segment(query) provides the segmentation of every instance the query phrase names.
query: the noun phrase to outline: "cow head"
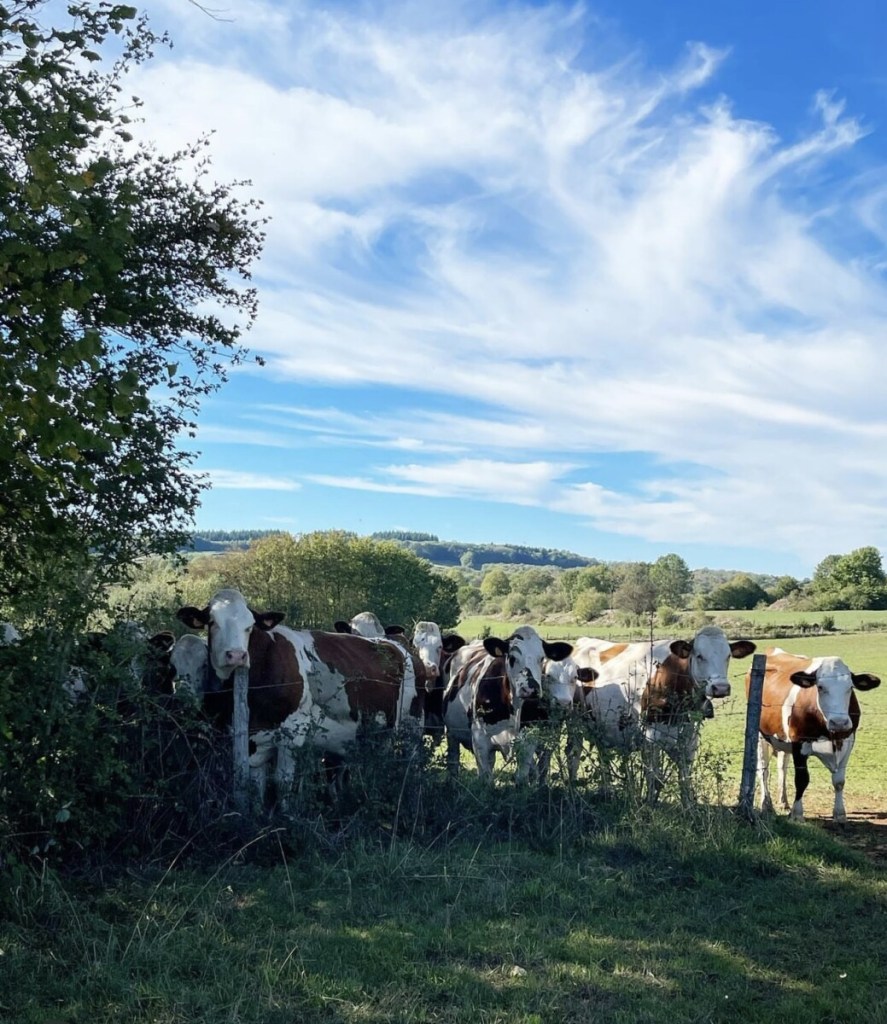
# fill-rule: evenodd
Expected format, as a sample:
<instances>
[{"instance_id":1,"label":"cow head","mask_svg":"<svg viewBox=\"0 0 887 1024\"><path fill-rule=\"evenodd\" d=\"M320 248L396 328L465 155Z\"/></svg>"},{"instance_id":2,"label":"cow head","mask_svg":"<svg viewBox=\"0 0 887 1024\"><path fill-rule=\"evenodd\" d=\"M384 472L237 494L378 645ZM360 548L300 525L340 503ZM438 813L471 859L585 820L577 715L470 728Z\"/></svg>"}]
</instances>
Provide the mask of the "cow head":
<instances>
[{"instance_id":1,"label":"cow head","mask_svg":"<svg viewBox=\"0 0 887 1024\"><path fill-rule=\"evenodd\" d=\"M581 686L589 685L600 675L596 669L586 666L580 666L571 656L558 661L547 658L544 663L544 683L545 691L554 703L565 708L570 707L577 698L577 689Z\"/></svg>"},{"instance_id":2,"label":"cow head","mask_svg":"<svg viewBox=\"0 0 887 1024\"><path fill-rule=\"evenodd\" d=\"M542 691L543 665L545 657L555 661L561 661L572 653L572 645L564 642L549 642L542 639L532 626L522 626L505 640L488 636L482 644L489 655L505 659L506 677L510 686L515 707L524 699L533 696L539 697Z\"/></svg>"},{"instance_id":3,"label":"cow head","mask_svg":"<svg viewBox=\"0 0 887 1024\"><path fill-rule=\"evenodd\" d=\"M203 610L189 605L178 610L177 617L188 627L197 630L207 627L210 664L220 679L225 680L238 668L249 668L249 638L254 627L264 630L270 630L284 619L284 614L279 612L258 613L249 608L243 596L237 590L225 589L216 593Z\"/></svg>"},{"instance_id":4,"label":"cow head","mask_svg":"<svg viewBox=\"0 0 887 1024\"><path fill-rule=\"evenodd\" d=\"M405 638L405 631L402 625L391 625L383 627L379 618L373 612L362 612L355 616L350 621L338 620L334 623L334 631L339 633L363 636L368 639L374 639L383 637L396 638Z\"/></svg>"},{"instance_id":5,"label":"cow head","mask_svg":"<svg viewBox=\"0 0 887 1024\"><path fill-rule=\"evenodd\" d=\"M466 644L466 640L457 634L443 635L437 623L420 620L414 627L412 642L420 659L425 666L429 689L437 686L441 676L442 665L446 659Z\"/></svg>"},{"instance_id":6,"label":"cow head","mask_svg":"<svg viewBox=\"0 0 887 1024\"><path fill-rule=\"evenodd\" d=\"M835 657L813 658L808 669L794 672L790 677L793 684L805 689L816 687L817 707L824 720L831 739L841 739L851 734L855 727L851 717L851 700L853 688L864 691L873 689L880 685L880 678L871 674L856 674L851 672L842 659Z\"/></svg>"},{"instance_id":7,"label":"cow head","mask_svg":"<svg viewBox=\"0 0 887 1024\"><path fill-rule=\"evenodd\" d=\"M701 629L691 641L677 640L671 643L669 649L674 656L687 663L687 673L707 699L728 697L731 689L727 674L730 657L742 658L750 656L756 648L754 643L743 640L728 642L723 630L715 626L706 626Z\"/></svg>"}]
</instances>

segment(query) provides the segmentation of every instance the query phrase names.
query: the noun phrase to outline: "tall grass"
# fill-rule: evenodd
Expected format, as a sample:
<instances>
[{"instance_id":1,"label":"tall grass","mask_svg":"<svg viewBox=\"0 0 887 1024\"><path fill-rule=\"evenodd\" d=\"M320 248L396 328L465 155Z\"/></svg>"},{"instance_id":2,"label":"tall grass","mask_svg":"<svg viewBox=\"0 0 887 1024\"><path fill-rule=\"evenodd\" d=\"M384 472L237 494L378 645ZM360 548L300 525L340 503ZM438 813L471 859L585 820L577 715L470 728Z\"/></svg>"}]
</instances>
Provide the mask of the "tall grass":
<instances>
[{"instance_id":1,"label":"tall grass","mask_svg":"<svg viewBox=\"0 0 887 1024\"><path fill-rule=\"evenodd\" d=\"M776 820L756 827L741 823L729 810L706 805L689 814L670 804L652 807L605 803L575 835L538 827L564 794L551 790L478 787L466 778L464 800L475 805L476 827L441 832L433 842L361 837L334 854L318 849L287 858L276 832L209 872L123 873L89 885L45 879L27 914L0 924L0 1020L17 1024L118 1024L321 1024L494 1021L503 1024L604 1022L745 1021L777 1024L883 1019L887 934L880 925L887 900L885 876L820 830Z\"/></svg>"}]
</instances>

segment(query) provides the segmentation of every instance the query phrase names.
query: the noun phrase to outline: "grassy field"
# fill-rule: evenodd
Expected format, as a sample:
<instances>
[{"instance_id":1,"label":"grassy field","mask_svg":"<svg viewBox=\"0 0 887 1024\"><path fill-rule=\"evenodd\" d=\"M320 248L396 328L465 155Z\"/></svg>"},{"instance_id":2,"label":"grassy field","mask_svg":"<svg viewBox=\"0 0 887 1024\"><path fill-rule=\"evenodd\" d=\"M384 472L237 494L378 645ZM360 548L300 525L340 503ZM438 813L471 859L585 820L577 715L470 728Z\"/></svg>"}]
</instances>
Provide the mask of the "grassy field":
<instances>
[{"instance_id":1,"label":"grassy field","mask_svg":"<svg viewBox=\"0 0 887 1024\"><path fill-rule=\"evenodd\" d=\"M841 657L853 671L874 673L883 680L880 688L857 695L862 711L861 723L848 767L844 798L850 815L887 815L887 633L867 632L804 637L790 640L758 641L758 651L763 654L768 646L780 646L789 651L814 657L827 654ZM732 696L717 704L715 718L706 724L703 733L703 750L716 752L726 758L728 775L740 779L746 711L744 680L751 661L731 662ZM828 772L818 760L811 758L809 763L811 780L805 799L805 810L808 815L831 815L833 792ZM771 778L771 795L776 796L775 771Z\"/></svg>"},{"instance_id":2,"label":"grassy field","mask_svg":"<svg viewBox=\"0 0 887 1024\"><path fill-rule=\"evenodd\" d=\"M802 1024L814 1022L887 1021L887 929L887 879L883 871L815 825L777 821L752 827L724 809L703 808L689 815L672 808L586 808L581 832L559 830L554 821L572 821L576 810L551 792L517 793L505 786L495 802L476 793L475 814L487 822L476 840L438 838L436 842L345 843L337 850L285 858L274 834L265 837L265 865L231 860L210 871L173 870L161 875L132 869L100 879L62 885L46 878L15 914L0 922L0 1020L7 1024L431 1024L668 1024L697 1021Z\"/></svg>"},{"instance_id":3,"label":"grassy field","mask_svg":"<svg viewBox=\"0 0 887 1024\"><path fill-rule=\"evenodd\" d=\"M791 823L781 816L747 822L735 814L745 712L744 661L732 665L733 696L721 703L703 731L701 805L688 813L668 799L656 807L624 799L604 800L589 786L514 789L509 768L488 788L467 771L454 783L437 763L415 783L409 819L398 805L398 826L362 827L360 815L321 830L317 822L273 820L242 848L202 868L179 859L162 867L133 864L96 874L19 876L0 906L0 1012L1 1024L433 1024L847 1024L856 1020L887 1024L887 872L887 842L878 838L883 826L857 820L841 831L817 818L832 809L826 769L812 761L807 824ZM861 695L863 722L848 776L846 799L851 818L887 811L887 687ZM887 633L867 632L778 641L790 651L839 654L855 669L887 676Z\"/></svg>"},{"instance_id":4,"label":"grassy field","mask_svg":"<svg viewBox=\"0 0 887 1024\"><path fill-rule=\"evenodd\" d=\"M872 672L884 680L879 688L858 695L863 716L848 770L844 797L849 815L887 815L887 632L876 628L885 622L885 612L838 611L827 613L835 618L835 632L780 638L754 636L760 654L771 646L779 646L795 654L840 656L855 672ZM731 697L717 703L715 718L704 725L702 753L717 756L724 779L724 798L729 801L738 796L742 765L746 708L744 680L752 659L730 662ZM731 639L743 636L743 622L760 629L797 624L805 619L810 626L821 621L821 615L758 611L717 613L714 618L722 624ZM827 770L817 759L810 758L811 781L804 799L807 815L824 816L832 814L833 792ZM624 626L598 627L593 623L582 626L540 625L540 633L550 639L590 635L621 640L629 638ZM478 635L486 628L494 635L507 636L515 627L515 623L475 618L463 620L458 629L466 637ZM691 637L693 630L677 626L674 635ZM771 773L771 793L775 795L775 771ZM666 635L666 631L657 630L656 636ZM843 632L861 627L864 631Z\"/></svg>"}]
</instances>

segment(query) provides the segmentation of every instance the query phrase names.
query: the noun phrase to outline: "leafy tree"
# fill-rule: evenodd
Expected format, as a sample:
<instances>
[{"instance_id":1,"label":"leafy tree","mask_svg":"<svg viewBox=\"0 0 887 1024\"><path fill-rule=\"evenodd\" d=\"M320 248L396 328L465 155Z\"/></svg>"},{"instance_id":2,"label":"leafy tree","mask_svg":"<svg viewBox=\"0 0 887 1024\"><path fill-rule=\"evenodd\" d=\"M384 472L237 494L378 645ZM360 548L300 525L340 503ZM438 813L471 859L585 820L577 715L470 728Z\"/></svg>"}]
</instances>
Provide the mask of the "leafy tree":
<instances>
[{"instance_id":1,"label":"leafy tree","mask_svg":"<svg viewBox=\"0 0 887 1024\"><path fill-rule=\"evenodd\" d=\"M531 568L513 574L510 580L511 592L518 592L529 597L538 596L554 584L555 575L552 570L537 568Z\"/></svg>"},{"instance_id":2,"label":"leafy tree","mask_svg":"<svg viewBox=\"0 0 887 1024\"><path fill-rule=\"evenodd\" d=\"M887 578L884 573L880 552L873 545L856 549L845 556L831 555L822 560L815 570L812 587L820 608L849 608L856 609L879 608L887 606Z\"/></svg>"},{"instance_id":3,"label":"leafy tree","mask_svg":"<svg viewBox=\"0 0 887 1024\"><path fill-rule=\"evenodd\" d=\"M591 621L608 609L608 598L606 594L594 589L586 589L578 592L573 605L573 613L578 622L582 623Z\"/></svg>"},{"instance_id":4,"label":"leafy tree","mask_svg":"<svg viewBox=\"0 0 887 1024\"><path fill-rule=\"evenodd\" d=\"M493 568L486 573L481 581L480 588L481 592L485 599L494 598L500 598L508 595L511 591L511 585L508 574L502 568Z\"/></svg>"},{"instance_id":5,"label":"leafy tree","mask_svg":"<svg viewBox=\"0 0 887 1024\"><path fill-rule=\"evenodd\" d=\"M176 449L177 437L192 430L201 399L224 381L227 367L246 358L239 339L256 314L256 295L246 282L263 240L256 202L237 199L238 186L210 182L205 140L165 157L131 138L123 86L126 70L147 60L159 40L132 6L84 1L69 5L67 17L35 0L20 0L0 8L0 476L0 588L15 601L41 584L46 565L65 564L85 615L91 594L144 552L172 550L183 538L203 485L188 472L191 456ZM110 64L102 58L103 49L117 52ZM63 23L46 28L50 15Z\"/></svg>"},{"instance_id":6,"label":"leafy tree","mask_svg":"<svg viewBox=\"0 0 887 1024\"><path fill-rule=\"evenodd\" d=\"M651 577L651 565L647 563L632 563L626 567L622 582L613 595L612 602L615 608L638 615L648 614L655 611L657 594L655 585Z\"/></svg>"},{"instance_id":7,"label":"leafy tree","mask_svg":"<svg viewBox=\"0 0 887 1024\"><path fill-rule=\"evenodd\" d=\"M650 571L650 578L656 589L659 603L679 608L683 606L686 595L690 592L692 585L692 576L689 568L683 558L674 553L661 556L653 565Z\"/></svg>"},{"instance_id":8,"label":"leafy tree","mask_svg":"<svg viewBox=\"0 0 887 1024\"><path fill-rule=\"evenodd\" d=\"M364 610L374 611L384 624L399 624L407 628L420 619L433 619L447 629L455 625L459 617L456 582L434 572L430 564L393 541L375 541L342 531L320 531L296 537L283 533L256 541L248 551L195 560L191 565L200 571L200 562L222 563L222 569L212 577L214 581L239 588L253 605L262 610L284 611L288 623L295 627L330 629L337 619L347 619Z\"/></svg>"},{"instance_id":9,"label":"leafy tree","mask_svg":"<svg viewBox=\"0 0 887 1024\"><path fill-rule=\"evenodd\" d=\"M801 583L795 578L789 575L785 575L777 578L771 591L771 595L774 600L779 600L800 591L801 587Z\"/></svg>"},{"instance_id":10,"label":"leafy tree","mask_svg":"<svg viewBox=\"0 0 887 1024\"><path fill-rule=\"evenodd\" d=\"M730 582L721 585L713 590L706 600L706 606L710 609L724 610L751 609L757 607L760 603L769 601L769 595L758 583L747 574L736 574Z\"/></svg>"}]
</instances>

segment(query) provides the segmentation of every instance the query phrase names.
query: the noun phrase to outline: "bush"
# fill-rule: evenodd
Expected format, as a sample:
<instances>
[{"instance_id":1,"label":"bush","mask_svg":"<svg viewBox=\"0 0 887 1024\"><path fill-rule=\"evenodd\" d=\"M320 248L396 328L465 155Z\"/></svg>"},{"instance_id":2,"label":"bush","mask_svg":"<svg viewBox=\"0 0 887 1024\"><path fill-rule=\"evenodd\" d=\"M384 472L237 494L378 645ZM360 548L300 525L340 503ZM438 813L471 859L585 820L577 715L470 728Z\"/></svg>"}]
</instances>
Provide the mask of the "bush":
<instances>
[{"instance_id":1,"label":"bush","mask_svg":"<svg viewBox=\"0 0 887 1024\"><path fill-rule=\"evenodd\" d=\"M608 596L598 591L592 590L582 590L575 598L573 606L573 613L578 622L590 622L608 609Z\"/></svg>"},{"instance_id":2,"label":"bush","mask_svg":"<svg viewBox=\"0 0 887 1024\"><path fill-rule=\"evenodd\" d=\"M660 625L664 627L670 626L679 622L681 617L679 612L672 608L667 606L661 606L657 612L657 618Z\"/></svg>"}]
</instances>

